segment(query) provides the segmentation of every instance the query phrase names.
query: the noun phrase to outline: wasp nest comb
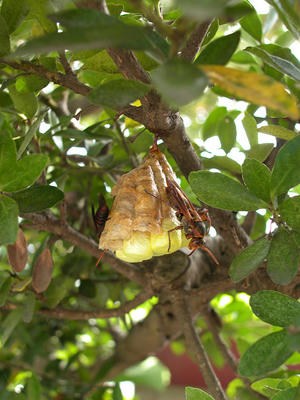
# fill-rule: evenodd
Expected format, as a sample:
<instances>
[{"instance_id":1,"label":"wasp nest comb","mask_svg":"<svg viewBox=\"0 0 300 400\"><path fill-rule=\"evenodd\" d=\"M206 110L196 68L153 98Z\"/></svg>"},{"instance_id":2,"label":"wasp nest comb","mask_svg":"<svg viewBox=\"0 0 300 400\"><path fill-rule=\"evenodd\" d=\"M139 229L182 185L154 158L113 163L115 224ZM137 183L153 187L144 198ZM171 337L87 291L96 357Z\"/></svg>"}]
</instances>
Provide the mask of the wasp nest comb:
<instances>
[{"instance_id":1,"label":"wasp nest comb","mask_svg":"<svg viewBox=\"0 0 300 400\"><path fill-rule=\"evenodd\" d=\"M167 178L175 180L176 176L163 154L157 150L152 150L140 166L122 176L112 190L112 194L115 199L99 242L99 248L115 251L118 258L130 262L138 262L176 251L180 248L188 245L188 241L181 230L173 230L168 236L168 231L181 224L176 217L174 209L170 206L166 191L167 183Z\"/></svg>"}]
</instances>

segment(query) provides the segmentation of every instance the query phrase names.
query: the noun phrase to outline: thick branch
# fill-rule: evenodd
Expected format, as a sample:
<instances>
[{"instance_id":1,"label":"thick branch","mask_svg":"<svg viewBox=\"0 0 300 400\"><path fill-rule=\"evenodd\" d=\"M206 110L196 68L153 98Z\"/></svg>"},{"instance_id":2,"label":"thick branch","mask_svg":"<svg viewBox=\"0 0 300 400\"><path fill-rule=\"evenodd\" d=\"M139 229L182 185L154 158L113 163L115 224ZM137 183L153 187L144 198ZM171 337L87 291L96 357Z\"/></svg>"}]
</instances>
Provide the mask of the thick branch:
<instances>
[{"instance_id":1,"label":"thick branch","mask_svg":"<svg viewBox=\"0 0 300 400\"><path fill-rule=\"evenodd\" d=\"M53 233L59 236L64 240L68 241L85 251L92 256L99 257L99 250L97 244L91 239L83 235L67 225L60 223L60 220L48 215L30 213L32 214L24 214L21 216L25 219L32 221L33 225L27 224L21 224L27 228L46 231ZM103 259L114 269L121 274L126 276L130 279L144 286L146 285L145 277L142 272L132 265L118 259L110 253L105 253Z\"/></svg>"},{"instance_id":2,"label":"thick branch","mask_svg":"<svg viewBox=\"0 0 300 400\"><path fill-rule=\"evenodd\" d=\"M207 32L212 22L211 20L202 23L196 26L195 30L192 33L181 53L181 56L185 59L190 61L194 61L194 59L196 56L201 46Z\"/></svg>"},{"instance_id":3,"label":"thick branch","mask_svg":"<svg viewBox=\"0 0 300 400\"><path fill-rule=\"evenodd\" d=\"M218 379L212 367L205 350L197 333L193 324L192 316L189 305L185 298L183 297L183 293L178 292L173 296L176 306L177 314L176 316L180 322L182 326L183 332L186 342L187 347L190 351L194 357L197 363L205 381L207 385L209 392L214 396L215 400L226 400L226 396Z\"/></svg>"},{"instance_id":4,"label":"thick branch","mask_svg":"<svg viewBox=\"0 0 300 400\"><path fill-rule=\"evenodd\" d=\"M74 310L70 310L59 307L52 309L39 309L37 313L43 316L50 318L62 319L67 320L87 320L93 318L105 318L120 317L127 313L141 304L145 302L148 298L152 296L151 291L146 289L141 292L132 300L127 302L121 306L117 308L113 309L98 309L91 311ZM3 308L11 310L15 309L19 306L9 303Z\"/></svg>"},{"instance_id":5,"label":"thick branch","mask_svg":"<svg viewBox=\"0 0 300 400\"><path fill-rule=\"evenodd\" d=\"M87 96L91 89L90 87L78 81L78 80L75 76L70 74L66 75L59 72L49 70L41 65L34 64L30 62L26 61L9 61L0 59L0 63L7 65L15 69L23 71L40 76L48 80L64 87L68 88L72 90L76 93L80 94L84 96Z\"/></svg>"}]
</instances>

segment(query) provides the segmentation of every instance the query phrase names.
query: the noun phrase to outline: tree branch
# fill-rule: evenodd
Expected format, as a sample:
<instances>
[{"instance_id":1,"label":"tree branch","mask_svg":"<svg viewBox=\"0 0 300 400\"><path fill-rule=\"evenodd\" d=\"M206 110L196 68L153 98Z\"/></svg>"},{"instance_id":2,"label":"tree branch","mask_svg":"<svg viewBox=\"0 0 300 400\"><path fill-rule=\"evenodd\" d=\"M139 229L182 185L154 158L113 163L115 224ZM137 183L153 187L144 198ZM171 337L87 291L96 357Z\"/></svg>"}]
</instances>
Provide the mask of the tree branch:
<instances>
[{"instance_id":1,"label":"tree branch","mask_svg":"<svg viewBox=\"0 0 300 400\"><path fill-rule=\"evenodd\" d=\"M190 37L186 43L181 53L181 57L189 61L193 62L199 50L212 22L213 21L209 20L197 25L195 29L190 36Z\"/></svg>"},{"instance_id":2,"label":"tree branch","mask_svg":"<svg viewBox=\"0 0 300 400\"><path fill-rule=\"evenodd\" d=\"M113 309L97 309L92 311L72 310L66 309L59 307L52 309L46 309L42 308L37 311L37 313L43 316L50 318L69 320L87 320L93 318L97 319L100 318L105 318L120 317L129 312L138 306L143 303L153 295L150 289L145 289L140 292L133 300L127 302L121 306L117 308ZM9 303L5 305L4 309L15 310L18 306L15 304Z\"/></svg>"},{"instance_id":3,"label":"tree branch","mask_svg":"<svg viewBox=\"0 0 300 400\"><path fill-rule=\"evenodd\" d=\"M67 225L60 223L60 220L48 214L47 215L43 214L27 213L29 214L21 214L22 218L32 221L32 224L26 224L22 223L23 227L31 229L47 231L55 234L61 237L62 239L72 243L79 248L85 251L92 256L99 258L99 250L97 244L92 239L88 238ZM141 271L136 267L130 264L120 260L113 255L107 252L103 258L111 267L121 274L138 283L143 286L147 285L146 279Z\"/></svg>"},{"instance_id":4,"label":"tree branch","mask_svg":"<svg viewBox=\"0 0 300 400\"><path fill-rule=\"evenodd\" d=\"M208 358L204 348L192 322L192 315L188 304L182 292L178 292L173 294L172 295L173 299L176 306L177 314L176 316L180 322L182 326L183 333L185 338L187 347L195 358L200 370L207 385L208 391L214 396L215 400L226 400L227 398L217 377L214 371Z\"/></svg>"}]
</instances>

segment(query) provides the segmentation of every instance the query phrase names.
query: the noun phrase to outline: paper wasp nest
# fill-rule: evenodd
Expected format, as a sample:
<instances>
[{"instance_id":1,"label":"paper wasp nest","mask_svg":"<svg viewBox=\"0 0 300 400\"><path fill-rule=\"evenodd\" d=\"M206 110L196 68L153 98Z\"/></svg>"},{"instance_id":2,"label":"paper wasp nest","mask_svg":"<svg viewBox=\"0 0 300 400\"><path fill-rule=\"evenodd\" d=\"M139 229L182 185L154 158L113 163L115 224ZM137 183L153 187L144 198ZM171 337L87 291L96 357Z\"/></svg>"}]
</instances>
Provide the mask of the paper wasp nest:
<instances>
[{"instance_id":1,"label":"paper wasp nest","mask_svg":"<svg viewBox=\"0 0 300 400\"><path fill-rule=\"evenodd\" d=\"M115 199L99 243L100 248L115 251L118 258L130 262L139 262L157 256L177 251L180 247L188 246L188 241L181 229L170 232L170 249L168 253L169 244L168 231L180 224L175 214L169 203L166 191L166 177L175 180L176 176L163 153L156 151L151 151L140 166L122 176L112 190L112 194Z\"/></svg>"}]
</instances>

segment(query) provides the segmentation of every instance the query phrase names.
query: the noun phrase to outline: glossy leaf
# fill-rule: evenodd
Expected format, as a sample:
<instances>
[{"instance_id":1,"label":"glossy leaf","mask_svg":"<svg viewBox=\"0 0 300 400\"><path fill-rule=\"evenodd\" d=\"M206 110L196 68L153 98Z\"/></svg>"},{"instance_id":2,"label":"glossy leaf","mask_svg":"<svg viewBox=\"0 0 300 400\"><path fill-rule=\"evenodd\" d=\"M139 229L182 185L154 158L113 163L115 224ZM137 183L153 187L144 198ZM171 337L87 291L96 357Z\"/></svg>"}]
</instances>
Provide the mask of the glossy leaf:
<instances>
[{"instance_id":1,"label":"glossy leaf","mask_svg":"<svg viewBox=\"0 0 300 400\"><path fill-rule=\"evenodd\" d=\"M88 97L91 102L96 104L100 104L106 107L116 108L120 108L124 107L147 94L151 87L142 83L138 81L121 79L119 80L113 80L103 84L94 89L89 93Z\"/></svg>"},{"instance_id":2,"label":"glossy leaf","mask_svg":"<svg viewBox=\"0 0 300 400\"><path fill-rule=\"evenodd\" d=\"M9 294L10 289L13 281L12 277L7 277L2 283L0 287L0 306L1 308L4 304L5 305L7 298Z\"/></svg>"},{"instance_id":3,"label":"glossy leaf","mask_svg":"<svg viewBox=\"0 0 300 400\"><path fill-rule=\"evenodd\" d=\"M1 320L1 326L0 341L2 345L3 347L9 338L13 332L20 321L21 319L21 308L17 308L16 310L10 312L2 322Z\"/></svg>"},{"instance_id":4,"label":"glossy leaf","mask_svg":"<svg viewBox=\"0 0 300 400\"><path fill-rule=\"evenodd\" d=\"M190 183L193 191L200 200L209 205L216 208L235 211L242 210L254 210L265 207L265 203L259 199L244 186L238 182L222 174L205 171L197 171L191 173L189 176Z\"/></svg>"},{"instance_id":5,"label":"glossy leaf","mask_svg":"<svg viewBox=\"0 0 300 400\"><path fill-rule=\"evenodd\" d=\"M271 244L269 253L267 259L267 271L270 277L275 284L285 285L291 282L291 281L297 273L300 256L300 253L293 234L289 232L282 228L280 228L273 236Z\"/></svg>"},{"instance_id":6,"label":"glossy leaf","mask_svg":"<svg viewBox=\"0 0 300 400\"><path fill-rule=\"evenodd\" d=\"M50 33L38 38L33 39L17 49L14 56L33 55L55 51L61 51L65 49L72 50L77 50L98 49L110 47L114 47L126 49L145 50L149 50L153 49L153 43L146 29L140 26L126 24L114 17L105 14L99 11L86 9L72 9L51 16L53 20L60 23L68 29L66 31L58 33Z\"/></svg>"},{"instance_id":7,"label":"glossy leaf","mask_svg":"<svg viewBox=\"0 0 300 400\"><path fill-rule=\"evenodd\" d=\"M262 37L262 24L259 17L253 8L254 12L249 15L246 16L239 21L240 24L244 30L256 40L260 42Z\"/></svg>"},{"instance_id":8,"label":"glossy leaf","mask_svg":"<svg viewBox=\"0 0 300 400\"><path fill-rule=\"evenodd\" d=\"M233 33L219 38L215 40L208 44L196 59L195 64L204 64L225 65L229 61L231 57L234 53L238 46L240 39L240 30Z\"/></svg>"},{"instance_id":9,"label":"glossy leaf","mask_svg":"<svg viewBox=\"0 0 300 400\"><path fill-rule=\"evenodd\" d=\"M155 69L151 73L153 84L162 95L166 101L173 105L182 106L201 96L208 83L208 80L205 74L195 66L183 60L177 59L173 59Z\"/></svg>"},{"instance_id":10,"label":"glossy leaf","mask_svg":"<svg viewBox=\"0 0 300 400\"><path fill-rule=\"evenodd\" d=\"M300 37L299 16L296 10L292 5L293 4L289 2L284 0L266 0L269 4L275 8L280 18L286 26L294 35L296 39L299 39ZM295 6L296 7L297 2L294 2Z\"/></svg>"},{"instance_id":11,"label":"glossy leaf","mask_svg":"<svg viewBox=\"0 0 300 400\"><path fill-rule=\"evenodd\" d=\"M271 201L270 200L270 190L271 172L267 166L254 159L247 158L244 162L242 168L243 179L250 191L260 198L267 202Z\"/></svg>"},{"instance_id":12,"label":"glossy leaf","mask_svg":"<svg viewBox=\"0 0 300 400\"><path fill-rule=\"evenodd\" d=\"M48 157L44 155L40 154L31 154L24 157L18 161L13 169L7 170L2 174L1 178L0 187L3 191L10 192L15 192L23 189L33 184L38 178L41 174L45 168L49 161Z\"/></svg>"},{"instance_id":13,"label":"glossy leaf","mask_svg":"<svg viewBox=\"0 0 300 400\"><path fill-rule=\"evenodd\" d=\"M25 300L23 304L23 309L22 318L25 323L30 323L33 317L35 309L36 300L35 296L33 292L27 292Z\"/></svg>"},{"instance_id":14,"label":"glossy leaf","mask_svg":"<svg viewBox=\"0 0 300 400\"><path fill-rule=\"evenodd\" d=\"M4 19L0 14L0 56L2 57L6 55L10 52L10 41L8 27Z\"/></svg>"},{"instance_id":15,"label":"glossy leaf","mask_svg":"<svg viewBox=\"0 0 300 400\"><path fill-rule=\"evenodd\" d=\"M279 392L272 397L272 400L298 400L297 396L299 389L295 387L291 387L291 388L286 389Z\"/></svg>"},{"instance_id":16,"label":"glossy leaf","mask_svg":"<svg viewBox=\"0 0 300 400\"><path fill-rule=\"evenodd\" d=\"M283 85L264 75L260 75L256 73L243 71L216 65L209 66L201 66L212 82L227 92L242 99L251 103L267 107L295 119L299 119L299 111L295 97L288 93Z\"/></svg>"},{"instance_id":17,"label":"glossy leaf","mask_svg":"<svg viewBox=\"0 0 300 400\"><path fill-rule=\"evenodd\" d=\"M245 50L259 57L264 62L273 68L282 73L299 82L300 80L300 63L290 50L274 44L265 44L255 47L249 47Z\"/></svg>"},{"instance_id":18,"label":"glossy leaf","mask_svg":"<svg viewBox=\"0 0 300 400\"><path fill-rule=\"evenodd\" d=\"M0 245L5 244L14 244L17 238L18 226L18 206L16 202L12 199L4 195L0 195Z\"/></svg>"},{"instance_id":19,"label":"glossy leaf","mask_svg":"<svg viewBox=\"0 0 300 400\"><path fill-rule=\"evenodd\" d=\"M28 93L32 92L39 91L43 88L48 85L49 81L47 79L34 75L29 75L27 76L21 76L17 78L16 83L16 88L18 92L24 93Z\"/></svg>"},{"instance_id":20,"label":"glossy leaf","mask_svg":"<svg viewBox=\"0 0 300 400\"><path fill-rule=\"evenodd\" d=\"M296 137L297 135L295 132L284 127L279 125L266 125L268 126L263 126L258 129L261 133L267 134L286 140L290 140Z\"/></svg>"},{"instance_id":21,"label":"glossy leaf","mask_svg":"<svg viewBox=\"0 0 300 400\"><path fill-rule=\"evenodd\" d=\"M202 130L202 136L203 140L205 140L212 136L214 136L218 134L218 130L219 124L227 114L227 109L224 107L216 107L208 116L203 125Z\"/></svg>"},{"instance_id":22,"label":"glossy leaf","mask_svg":"<svg viewBox=\"0 0 300 400\"><path fill-rule=\"evenodd\" d=\"M35 400L40 400L41 398L41 386L39 381L35 373L32 373L32 375L27 381L27 393L28 399Z\"/></svg>"},{"instance_id":23,"label":"glossy leaf","mask_svg":"<svg viewBox=\"0 0 300 400\"><path fill-rule=\"evenodd\" d=\"M272 198L284 192L300 183L300 136L296 137L288 142L281 148L276 157L272 173L271 182L271 192Z\"/></svg>"},{"instance_id":24,"label":"glossy leaf","mask_svg":"<svg viewBox=\"0 0 300 400\"><path fill-rule=\"evenodd\" d=\"M252 310L258 318L272 325L286 327L293 325L300 326L300 304L297 300L290 297L284 294L275 291L269 290L264 290L259 292L258 292L251 296L250 303Z\"/></svg>"},{"instance_id":25,"label":"glossy leaf","mask_svg":"<svg viewBox=\"0 0 300 400\"><path fill-rule=\"evenodd\" d=\"M229 274L233 282L238 282L245 278L259 266L264 260L268 254L271 242L266 238L262 238L240 252L234 259L230 267Z\"/></svg>"},{"instance_id":26,"label":"glossy leaf","mask_svg":"<svg viewBox=\"0 0 300 400\"><path fill-rule=\"evenodd\" d=\"M53 308L57 306L60 302L66 295L71 288L73 287L74 283L74 279L68 276L63 275L59 275L52 279L52 280L45 294L47 300L46 302L49 308Z\"/></svg>"},{"instance_id":27,"label":"glossy leaf","mask_svg":"<svg viewBox=\"0 0 300 400\"><path fill-rule=\"evenodd\" d=\"M220 140L222 149L226 152L224 153L229 153L233 146L235 145L236 141L236 127L234 121L230 116L226 116L223 120L222 122L221 120L219 125L218 132L218 136Z\"/></svg>"},{"instance_id":28,"label":"glossy leaf","mask_svg":"<svg viewBox=\"0 0 300 400\"><path fill-rule=\"evenodd\" d=\"M13 199L18 203L20 212L27 213L40 211L44 210L53 206L59 202L64 199L64 193L56 187L47 185L35 185L31 187L22 191L17 192L12 195Z\"/></svg>"},{"instance_id":29,"label":"glossy leaf","mask_svg":"<svg viewBox=\"0 0 300 400\"><path fill-rule=\"evenodd\" d=\"M291 228L297 231L300 231L300 196L297 196L289 198L280 205L278 210L281 217L289 226Z\"/></svg>"},{"instance_id":30,"label":"glossy leaf","mask_svg":"<svg viewBox=\"0 0 300 400\"><path fill-rule=\"evenodd\" d=\"M248 158L255 159L258 161L263 162L268 157L272 150L274 146L272 143L262 143L260 144L254 144L251 148L251 149L246 152Z\"/></svg>"},{"instance_id":31,"label":"glossy leaf","mask_svg":"<svg viewBox=\"0 0 300 400\"><path fill-rule=\"evenodd\" d=\"M32 119L34 116L37 110L38 106L37 99L35 94L31 92L29 93L20 93L15 87L15 85L11 85L9 88L9 94L12 100L17 111L21 113L25 114L28 119Z\"/></svg>"},{"instance_id":32,"label":"glossy leaf","mask_svg":"<svg viewBox=\"0 0 300 400\"><path fill-rule=\"evenodd\" d=\"M186 388L185 386L185 399L188 400L215 400L209 394L198 388L191 387L187 386Z\"/></svg>"},{"instance_id":33,"label":"glossy leaf","mask_svg":"<svg viewBox=\"0 0 300 400\"><path fill-rule=\"evenodd\" d=\"M196 0L177 0L176 2L184 14L188 17L195 19L199 22L221 15L226 5L227 1L225 0L215 0L217 1L204 0L200 1Z\"/></svg>"},{"instance_id":34,"label":"glossy leaf","mask_svg":"<svg viewBox=\"0 0 300 400\"><path fill-rule=\"evenodd\" d=\"M241 174L241 166L235 161L228 157L224 156L213 156L215 157L207 158L201 158L203 164L206 169L214 168L222 170L227 171L234 174Z\"/></svg>"},{"instance_id":35,"label":"glossy leaf","mask_svg":"<svg viewBox=\"0 0 300 400\"><path fill-rule=\"evenodd\" d=\"M37 293L41 293L45 291L48 287L51 281L52 277L53 267L54 267L52 258L51 253L49 248L45 248L41 253L37 259L34 265L33 270L33 279L32 283L33 287Z\"/></svg>"},{"instance_id":36,"label":"glossy leaf","mask_svg":"<svg viewBox=\"0 0 300 400\"><path fill-rule=\"evenodd\" d=\"M15 243L7 246L7 250L8 258L10 264L15 272L20 272L25 268L28 258L28 253L26 239L24 233L19 227L18 231L17 238Z\"/></svg>"},{"instance_id":37,"label":"glossy leaf","mask_svg":"<svg viewBox=\"0 0 300 400\"><path fill-rule=\"evenodd\" d=\"M284 330L283 330L270 334L262 338L250 346L246 352L241 357L238 369L240 375L247 377L260 377L277 368L287 360L293 352L289 346L289 338L287 332Z\"/></svg>"},{"instance_id":38,"label":"glossy leaf","mask_svg":"<svg viewBox=\"0 0 300 400\"><path fill-rule=\"evenodd\" d=\"M246 133L249 143L251 147L254 145L258 144L258 136L256 120L255 119L250 113L246 112L245 111L244 119L243 117L242 123Z\"/></svg>"},{"instance_id":39,"label":"glossy leaf","mask_svg":"<svg viewBox=\"0 0 300 400\"><path fill-rule=\"evenodd\" d=\"M22 19L25 14L26 9L25 6L25 1L27 0L2 0L2 3L0 12L6 23L7 24L9 33L12 33L16 28L22 20Z\"/></svg>"}]
</instances>

